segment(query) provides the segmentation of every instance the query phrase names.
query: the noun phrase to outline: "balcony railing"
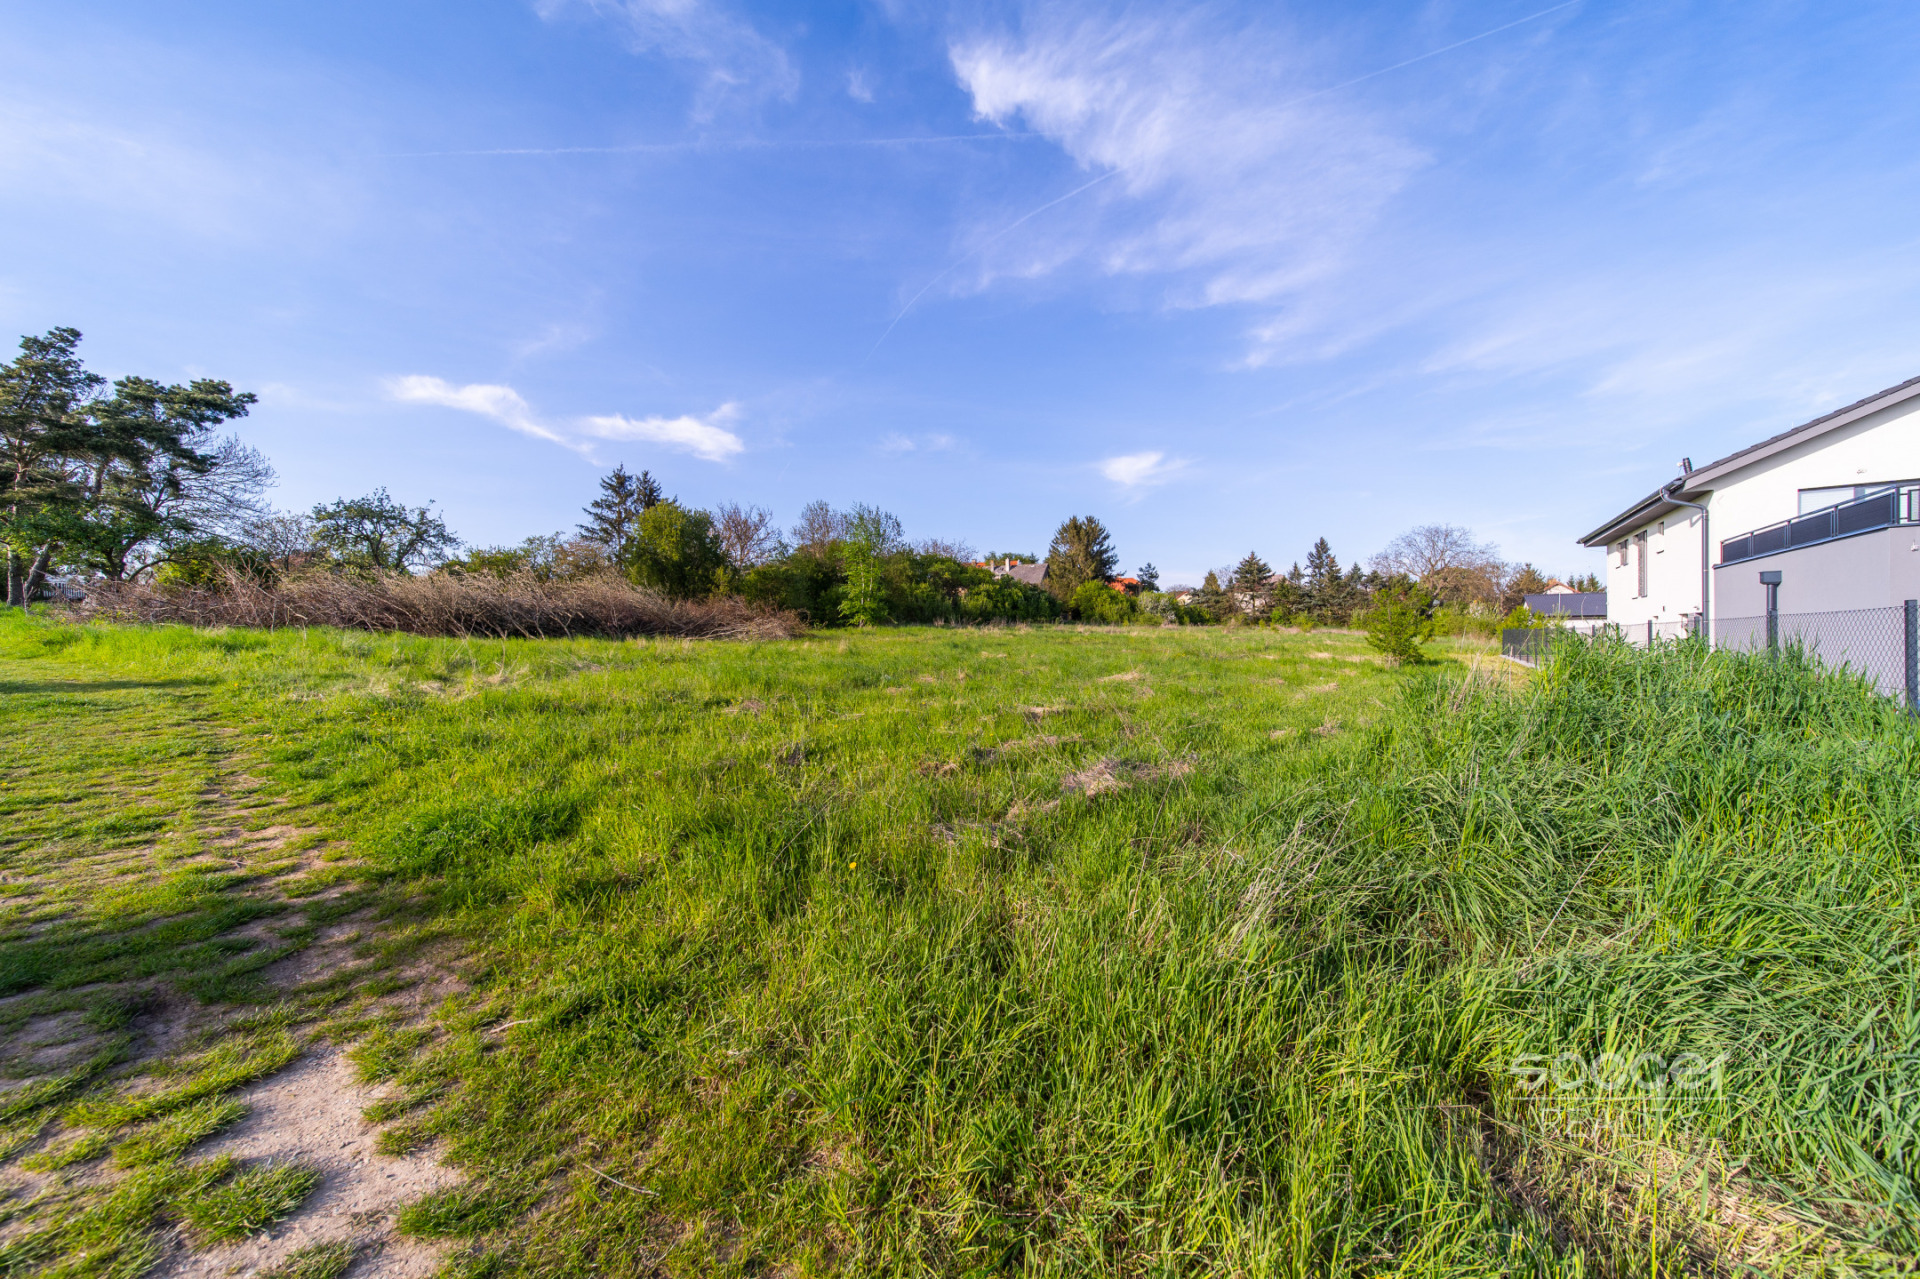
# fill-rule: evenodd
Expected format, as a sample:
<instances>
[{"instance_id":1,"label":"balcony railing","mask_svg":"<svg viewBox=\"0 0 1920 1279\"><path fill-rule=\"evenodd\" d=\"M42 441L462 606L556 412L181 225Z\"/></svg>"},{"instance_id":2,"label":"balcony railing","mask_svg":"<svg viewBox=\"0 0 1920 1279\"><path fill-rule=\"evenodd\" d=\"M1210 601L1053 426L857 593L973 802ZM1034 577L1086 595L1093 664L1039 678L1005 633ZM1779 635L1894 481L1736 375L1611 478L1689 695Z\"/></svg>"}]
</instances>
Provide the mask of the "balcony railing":
<instances>
[{"instance_id":1,"label":"balcony railing","mask_svg":"<svg viewBox=\"0 0 1920 1279\"><path fill-rule=\"evenodd\" d=\"M1720 564L1724 565L1898 525L1920 524L1920 484L1903 484L1828 508L1758 529L1721 542Z\"/></svg>"}]
</instances>

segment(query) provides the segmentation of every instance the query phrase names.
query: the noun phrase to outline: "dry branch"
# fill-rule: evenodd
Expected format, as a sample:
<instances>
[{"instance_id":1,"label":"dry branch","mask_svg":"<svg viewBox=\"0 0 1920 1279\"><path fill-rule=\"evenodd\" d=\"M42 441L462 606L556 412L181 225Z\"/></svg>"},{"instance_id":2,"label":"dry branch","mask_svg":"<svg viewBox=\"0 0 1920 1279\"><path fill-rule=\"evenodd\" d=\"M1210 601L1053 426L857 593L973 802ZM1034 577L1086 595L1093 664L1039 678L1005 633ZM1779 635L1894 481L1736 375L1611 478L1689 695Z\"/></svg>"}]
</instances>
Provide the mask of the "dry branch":
<instances>
[{"instance_id":1,"label":"dry branch","mask_svg":"<svg viewBox=\"0 0 1920 1279\"><path fill-rule=\"evenodd\" d=\"M509 576L435 574L427 576L384 575L368 578L316 571L297 574L271 586L232 572L218 589L160 587L146 582L92 582L72 611L83 619L272 629L301 626L325 626L426 635L542 638L659 635L693 638L788 638L803 629L794 614L758 609L735 597L693 602L671 600L609 574L571 581L542 581L529 574Z\"/></svg>"}]
</instances>

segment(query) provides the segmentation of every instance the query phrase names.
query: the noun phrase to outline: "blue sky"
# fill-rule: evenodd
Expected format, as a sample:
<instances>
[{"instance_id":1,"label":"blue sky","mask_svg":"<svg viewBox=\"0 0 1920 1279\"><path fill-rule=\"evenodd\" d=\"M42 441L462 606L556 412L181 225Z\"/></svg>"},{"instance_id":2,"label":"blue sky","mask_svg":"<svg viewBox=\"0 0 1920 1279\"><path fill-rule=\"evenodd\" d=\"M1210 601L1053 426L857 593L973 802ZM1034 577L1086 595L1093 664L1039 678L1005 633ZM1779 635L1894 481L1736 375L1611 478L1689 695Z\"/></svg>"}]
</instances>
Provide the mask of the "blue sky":
<instances>
[{"instance_id":1,"label":"blue sky","mask_svg":"<svg viewBox=\"0 0 1920 1279\"><path fill-rule=\"evenodd\" d=\"M1322 534L1349 560L1417 522L1457 522L1554 572L1599 566L1573 539L1674 472L1920 372L1919 6L1734 2L1182 4L755 4L697 0L0 1L0 332L79 326L94 368L169 378L217 375L262 395L243 431L280 469L279 504L295 508L384 485L408 501L435 499L470 542L503 542L571 525L612 463L650 469L687 502L759 502L788 524L810 499L885 505L916 535L1038 552L1067 513L1100 514L1129 568L1147 558L1184 580L1255 550L1284 566Z\"/></svg>"}]
</instances>

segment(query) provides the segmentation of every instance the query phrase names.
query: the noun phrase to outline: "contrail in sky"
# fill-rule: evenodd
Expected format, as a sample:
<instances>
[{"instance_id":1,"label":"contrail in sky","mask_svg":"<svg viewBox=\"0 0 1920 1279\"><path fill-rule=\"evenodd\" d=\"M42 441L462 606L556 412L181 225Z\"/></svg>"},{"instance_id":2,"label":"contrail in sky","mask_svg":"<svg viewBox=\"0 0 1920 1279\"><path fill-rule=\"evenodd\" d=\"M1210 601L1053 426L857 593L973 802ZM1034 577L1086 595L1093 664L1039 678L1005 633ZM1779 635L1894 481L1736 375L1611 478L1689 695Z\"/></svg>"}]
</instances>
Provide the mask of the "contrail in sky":
<instances>
[{"instance_id":1,"label":"contrail in sky","mask_svg":"<svg viewBox=\"0 0 1920 1279\"><path fill-rule=\"evenodd\" d=\"M906 146L983 140L998 141L1044 140L1044 134L995 131L958 135L931 135L877 138L819 139L731 139L697 140L605 146L579 146L544 148L504 148L430 151L394 154L390 158L482 157L648 154L660 154L714 150L755 150Z\"/></svg>"}]
</instances>

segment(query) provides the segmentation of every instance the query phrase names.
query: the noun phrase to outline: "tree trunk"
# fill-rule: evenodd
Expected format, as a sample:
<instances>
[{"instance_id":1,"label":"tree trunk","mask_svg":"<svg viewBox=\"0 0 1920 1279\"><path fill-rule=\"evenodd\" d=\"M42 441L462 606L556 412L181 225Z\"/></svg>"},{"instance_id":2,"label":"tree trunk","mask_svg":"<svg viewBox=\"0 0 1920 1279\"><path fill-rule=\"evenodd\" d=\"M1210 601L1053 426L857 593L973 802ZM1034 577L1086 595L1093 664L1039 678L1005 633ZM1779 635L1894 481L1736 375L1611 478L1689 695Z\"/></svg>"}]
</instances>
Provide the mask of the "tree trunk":
<instances>
[{"instance_id":1,"label":"tree trunk","mask_svg":"<svg viewBox=\"0 0 1920 1279\"><path fill-rule=\"evenodd\" d=\"M25 610L26 604L24 569L18 552L10 546L6 554L7 573L6 578L6 606L17 606Z\"/></svg>"},{"instance_id":2,"label":"tree trunk","mask_svg":"<svg viewBox=\"0 0 1920 1279\"><path fill-rule=\"evenodd\" d=\"M25 601L30 601L39 590L44 582L54 549L54 544L50 543L40 549L27 572L23 595L23 610Z\"/></svg>"}]
</instances>

